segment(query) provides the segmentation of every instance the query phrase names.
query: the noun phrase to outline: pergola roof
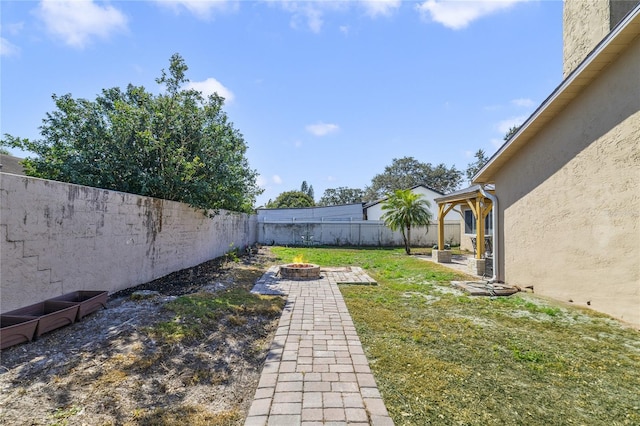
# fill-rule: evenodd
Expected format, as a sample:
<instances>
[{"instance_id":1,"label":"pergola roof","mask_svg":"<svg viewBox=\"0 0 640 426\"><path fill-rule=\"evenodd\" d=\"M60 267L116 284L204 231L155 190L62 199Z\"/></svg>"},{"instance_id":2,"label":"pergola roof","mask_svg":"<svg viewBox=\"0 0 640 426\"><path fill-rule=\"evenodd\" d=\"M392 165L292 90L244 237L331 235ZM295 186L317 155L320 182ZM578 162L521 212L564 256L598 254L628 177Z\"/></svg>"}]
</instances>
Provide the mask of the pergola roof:
<instances>
[{"instance_id":1,"label":"pergola roof","mask_svg":"<svg viewBox=\"0 0 640 426\"><path fill-rule=\"evenodd\" d=\"M481 186L480 184L476 184L445 195L442 197L434 198L434 200L437 204L457 202L464 201L471 199L475 199L480 192ZM494 192L494 185L486 185L484 189L490 192Z\"/></svg>"}]
</instances>

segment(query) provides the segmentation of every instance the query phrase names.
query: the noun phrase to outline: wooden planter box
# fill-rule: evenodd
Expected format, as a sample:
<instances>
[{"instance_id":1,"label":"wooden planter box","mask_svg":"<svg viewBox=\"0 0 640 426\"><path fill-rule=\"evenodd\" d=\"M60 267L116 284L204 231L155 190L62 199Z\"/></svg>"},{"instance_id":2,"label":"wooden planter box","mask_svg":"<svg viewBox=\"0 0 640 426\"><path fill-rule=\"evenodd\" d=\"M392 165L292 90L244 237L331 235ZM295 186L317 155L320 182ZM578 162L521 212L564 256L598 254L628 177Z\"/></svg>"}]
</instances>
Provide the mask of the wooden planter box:
<instances>
[{"instance_id":1,"label":"wooden planter box","mask_svg":"<svg viewBox=\"0 0 640 426\"><path fill-rule=\"evenodd\" d=\"M84 317L96 311L102 307L106 308L108 293L107 291L75 291L75 292L64 294L64 295L49 299L46 301L62 301L78 303L79 307L76 319L78 322Z\"/></svg>"},{"instance_id":2,"label":"wooden planter box","mask_svg":"<svg viewBox=\"0 0 640 426\"><path fill-rule=\"evenodd\" d=\"M38 324L36 330L35 337L39 337L43 334L61 327L74 323L79 309L79 303L60 301L45 301L5 313L5 315L12 316L33 316L38 317Z\"/></svg>"},{"instance_id":3,"label":"wooden planter box","mask_svg":"<svg viewBox=\"0 0 640 426\"><path fill-rule=\"evenodd\" d=\"M0 315L0 350L3 350L11 346L30 341L33 339L38 323L38 317L34 316L20 316Z\"/></svg>"}]
</instances>

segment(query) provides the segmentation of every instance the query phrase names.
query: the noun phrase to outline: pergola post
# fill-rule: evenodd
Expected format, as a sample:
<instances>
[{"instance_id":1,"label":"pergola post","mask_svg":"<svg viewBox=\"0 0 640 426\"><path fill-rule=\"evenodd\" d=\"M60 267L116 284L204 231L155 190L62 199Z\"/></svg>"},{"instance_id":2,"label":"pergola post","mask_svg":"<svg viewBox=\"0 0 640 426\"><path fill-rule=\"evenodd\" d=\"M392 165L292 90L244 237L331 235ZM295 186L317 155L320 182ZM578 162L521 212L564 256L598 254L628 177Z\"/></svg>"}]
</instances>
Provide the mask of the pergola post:
<instances>
[{"instance_id":1,"label":"pergola post","mask_svg":"<svg viewBox=\"0 0 640 426\"><path fill-rule=\"evenodd\" d=\"M445 250L444 227L444 218L453 206L450 206L447 208L446 204L438 204L438 248L432 251L432 256L437 262L442 263L451 263L451 250Z\"/></svg>"},{"instance_id":2,"label":"pergola post","mask_svg":"<svg viewBox=\"0 0 640 426\"><path fill-rule=\"evenodd\" d=\"M444 236L444 216L443 211L444 213L445 205L443 204L439 204L438 207L438 249L440 250L444 249L444 245L445 241Z\"/></svg>"}]
</instances>

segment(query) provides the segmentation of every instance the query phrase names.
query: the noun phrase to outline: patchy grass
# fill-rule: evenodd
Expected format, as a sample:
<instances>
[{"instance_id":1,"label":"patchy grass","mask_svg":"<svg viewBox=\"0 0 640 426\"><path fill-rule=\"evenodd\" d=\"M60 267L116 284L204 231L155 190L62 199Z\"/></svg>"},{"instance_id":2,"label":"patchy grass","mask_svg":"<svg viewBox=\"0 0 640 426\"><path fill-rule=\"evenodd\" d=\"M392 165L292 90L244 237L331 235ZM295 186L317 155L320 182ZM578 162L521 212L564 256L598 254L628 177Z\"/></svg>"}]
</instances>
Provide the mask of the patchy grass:
<instances>
[{"instance_id":1,"label":"patchy grass","mask_svg":"<svg viewBox=\"0 0 640 426\"><path fill-rule=\"evenodd\" d=\"M189 405L181 405L173 408L159 408L151 410L138 410L134 415L136 422L129 425L146 426L168 426L172 425L209 426L225 426L237 424L243 420L244 414L238 410L226 411L217 413L213 413L205 407Z\"/></svg>"},{"instance_id":2,"label":"patchy grass","mask_svg":"<svg viewBox=\"0 0 640 426\"><path fill-rule=\"evenodd\" d=\"M0 390L0 425L242 425L251 404L269 346L275 333L284 299L254 296L249 291L267 267L273 263L273 257L265 250L237 259L215 259L118 293L108 300L106 307L70 327L64 327L27 344L3 350L0 358ZM129 296L137 290L157 291L160 296L133 300Z\"/></svg>"},{"instance_id":3,"label":"patchy grass","mask_svg":"<svg viewBox=\"0 0 640 426\"><path fill-rule=\"evenodd\" d=\"M470 297L450 288L449 281L465 278L456 272L403 254L402 250L298 248L272 248L282 261L288 261L296 254L303 254L305 260L325 266L361 266L379 282L378 286L340 286L390 414L397 425L457 424L472 425L492 425L517 424L640 425L640 333L604 315L522 293L505 298Z\"/></svg>"},{"instance_id":4,"label":"patchy grass","mask_svg":"<svg viewBox=\"0 0 640 426\"><path fill-rule=\"evenodd\" d=\"M225 291L213 293L198 293L182 296L168 303L165 308L174 312L175 316L169 321L165 321L158 324L150 331L154 336L169 342L177 342L186 339L199 339L204 338L207 330L225 318L230 325L238 326L245 325L248 317L259 315L270 317L276 317L280 314L284 306L284 299L278 297L257 295L244 288L234 288Z\"/></svg>"},{"instance_id":5,"label":"patchy grass","mask_svg":"<svg viewBox=\"0 0 640 426\"><path fill-rule=\"evenodd\" d=\"M69 419L81 411L82 409L81 407L74 405L71 406L58 408L51 414L50 419L53 421L49 424L52 426L64 426L68 425Z\"/></svg>"}]
</instances>

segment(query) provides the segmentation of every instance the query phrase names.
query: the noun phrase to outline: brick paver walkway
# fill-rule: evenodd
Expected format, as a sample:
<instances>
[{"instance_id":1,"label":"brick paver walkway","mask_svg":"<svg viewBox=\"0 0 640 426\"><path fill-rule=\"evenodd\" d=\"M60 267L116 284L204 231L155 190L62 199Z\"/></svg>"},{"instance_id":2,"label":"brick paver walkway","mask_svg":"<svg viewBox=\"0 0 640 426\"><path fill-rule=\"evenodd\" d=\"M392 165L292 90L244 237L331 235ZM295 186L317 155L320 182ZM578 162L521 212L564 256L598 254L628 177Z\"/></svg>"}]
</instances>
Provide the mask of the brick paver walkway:
<instances>
[{"instance_id":1,"label":"brick paver walkway","mask_svg":"<svg viewBox=\"0 0 640 426\"><path fill-rule=\"evenodd\" d=\"M244 426L269 425L293 426L298 425L393 425L376 385L351 318L337 284L342 283L374 284L373 280L359 268L321 269L321 279L304 281L283 280L277 276L278 266L269 269L256 284L252 291L261 294L279 294L287 297L287 302L265 364L257 390Z\"/></svg>"}]
</instances>

